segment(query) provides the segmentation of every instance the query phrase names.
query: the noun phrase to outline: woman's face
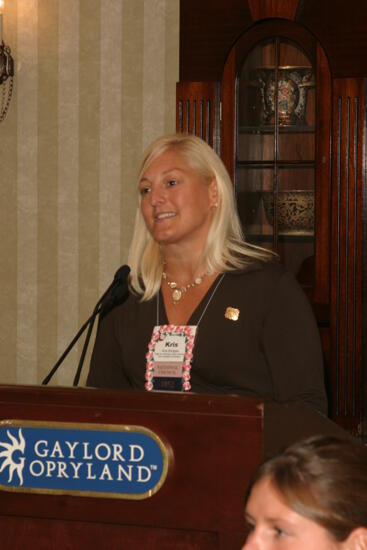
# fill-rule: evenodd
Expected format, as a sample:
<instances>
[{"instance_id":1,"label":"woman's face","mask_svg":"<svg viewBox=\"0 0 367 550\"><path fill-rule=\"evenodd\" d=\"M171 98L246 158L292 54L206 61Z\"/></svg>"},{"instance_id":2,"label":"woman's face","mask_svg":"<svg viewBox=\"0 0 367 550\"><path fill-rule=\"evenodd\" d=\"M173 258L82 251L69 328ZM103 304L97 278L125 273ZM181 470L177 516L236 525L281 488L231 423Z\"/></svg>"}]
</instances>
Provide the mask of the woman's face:
<instances>
[{"instance_id":1,"label":"woman's face","mask_svg":"<svg viewBox=\"0 0 367 550\"><path fill-rule=\"evenodd\" d=\"M162 245L177 244L186 244L192 247L203 247L211 224L213 210L217 193L215 180L207 183L196 171L189 167L184 157L174 149L170 149L158 156L149 166L143 174L139 186L141 197L141 211L146 225L153 238Z\"/></svg>"},{"instance_id":2,"label":"woman's face","mask_svg":"<svg viewBox=\"0 0 367 550\"><path fill-rule=\"evenodd\" d=\"M250 531L247 541L243 547L243 550L339 550L343 549L343 544L335 541L323 527L291 510L280 498L269 477L265 477L256 483L252 490L246 506L245 515Z\"/></svg>"}]
</instances>

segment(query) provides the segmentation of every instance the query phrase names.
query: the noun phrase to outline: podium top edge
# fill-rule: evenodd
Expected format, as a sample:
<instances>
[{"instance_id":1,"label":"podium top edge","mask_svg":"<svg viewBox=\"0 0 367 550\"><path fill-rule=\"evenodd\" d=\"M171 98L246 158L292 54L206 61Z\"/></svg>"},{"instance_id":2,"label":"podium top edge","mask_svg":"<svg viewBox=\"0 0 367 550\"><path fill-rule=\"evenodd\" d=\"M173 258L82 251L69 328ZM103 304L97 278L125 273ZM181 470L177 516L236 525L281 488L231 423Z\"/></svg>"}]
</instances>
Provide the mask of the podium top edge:
<instances>
[{"instance_id":1,"label":"podium top edge","mask_svg":"<svg viewBox=\"0 0 367 550\"><path fill-rule=\"evenodd\" d=\"M34 403L38 405L91 407L107 409L152 410L165 410L169 412L184 412L208 414L247 415L263 419L264 411L264 399L249 397L243 395L221 394L207 394L172 392L150 392L134 390L112 390L78 387L70 387L27 385L0 385L0 403Z\"/></svg>"}]
</instances>

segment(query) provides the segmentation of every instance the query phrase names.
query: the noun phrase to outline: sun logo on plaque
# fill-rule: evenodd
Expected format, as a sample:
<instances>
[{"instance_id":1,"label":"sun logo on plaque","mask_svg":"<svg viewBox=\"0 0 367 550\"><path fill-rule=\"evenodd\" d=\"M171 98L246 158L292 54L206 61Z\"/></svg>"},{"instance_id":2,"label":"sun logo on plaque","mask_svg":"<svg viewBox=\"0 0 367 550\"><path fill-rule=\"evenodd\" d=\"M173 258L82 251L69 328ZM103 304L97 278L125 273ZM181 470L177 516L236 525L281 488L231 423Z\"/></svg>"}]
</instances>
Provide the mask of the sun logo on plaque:
<instances>
[{"instance_id":1,"label":"sun logo on plaque","mask_svg":"<svg viewBox=\"0 0 367 550\"><path fill-rule=\"evenodd\" d=\"M19 481L19 485L23 485L23 470L25 461L25 457L18 457L16 462L14 459L14 453L18 454L18 452L24 454L25 448L25 441L20 428L18 434L18 440L8 429L7 432L8 437L12 443L0 442L0 459L3 458L4 459L0 467L0 474L7 466L9 469L9 476L8 480L9 484L12 481L14 472L18 475ZM2 447L6 450L1 450Z\"/></svg>"}]
</instances>

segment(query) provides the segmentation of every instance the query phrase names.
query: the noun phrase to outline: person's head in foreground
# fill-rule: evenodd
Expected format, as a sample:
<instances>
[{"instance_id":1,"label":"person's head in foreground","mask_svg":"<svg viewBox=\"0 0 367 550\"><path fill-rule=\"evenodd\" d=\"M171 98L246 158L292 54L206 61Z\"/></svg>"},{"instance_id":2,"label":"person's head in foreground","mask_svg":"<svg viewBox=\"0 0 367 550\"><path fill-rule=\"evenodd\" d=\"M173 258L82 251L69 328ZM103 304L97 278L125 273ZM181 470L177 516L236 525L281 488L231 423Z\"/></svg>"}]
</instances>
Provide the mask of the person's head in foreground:
<instances>
[{"instance_id":1,"label":"person's head in foreground","mask_svg":"<svg viewBox=\"0 0 367 550\"><path fill-rule=\"evenodd\" d=\"M337 437L315 436L294 444L278 455L265 462L258 470L248 490L245 509L245 516L249 529L249 535L243 549L250 550L281 550L285 549L306 550L367 550L367 451L365 447Z\"/></svg>"}]
</instances>

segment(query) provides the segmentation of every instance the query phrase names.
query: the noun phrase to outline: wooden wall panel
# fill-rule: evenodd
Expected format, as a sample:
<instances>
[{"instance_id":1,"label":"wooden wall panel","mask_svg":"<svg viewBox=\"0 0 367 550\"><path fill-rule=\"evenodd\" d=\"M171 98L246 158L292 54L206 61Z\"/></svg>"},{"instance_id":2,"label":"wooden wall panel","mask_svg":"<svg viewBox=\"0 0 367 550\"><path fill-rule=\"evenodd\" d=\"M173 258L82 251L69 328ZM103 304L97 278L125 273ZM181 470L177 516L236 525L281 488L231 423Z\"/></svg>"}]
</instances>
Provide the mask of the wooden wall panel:
<instances>
[{"instance_id":1,"label":"wooden wall panel","mask_svg":"<svg viewBox=\"0 0 367 550\"><path fill-rule=\"evenodd\" d=\"M332 388L331 417L341 425L353 431L360 432L361 397L362 381L362 362L361 358L362 346L362 170L363 136L364 86L362 79L336 79L333 83L333 147L331 261L331 333L332 367L330 378Z\"/></svg>"},{"instance_id":2,"label":"wooden wall panel","mask_svg":"<svg viewBox=\"0 0 367 550\"><path fill-rule=\"evenodd\" d=\"M247 0L180 0L180 81L211 81L220 80L227 55L232 46L243 32L253 24Z\"/></svg>"},{"instance_id":3,"label":"wooden wall panel","mask_svg":"<svg viewBox=\"0 0 367 550\"><path fill-rule=\"evenodd\" d=\"M284 0L280 2L276 0L248 0L248 3L253 20L256 21L264 18L264 13L267 18L273 17L294 20L296 16L299 0Z\"/></svg>"},{"instance_id":4,"label":"wooden wall panel","mask_svg":"<svg viewBox=\"0 0 367 550\"><path fill-rule=\"evenodd\" d=\"M363 250L362 283L362 366L361 408L362 410L362 435L364 442L367 442L367 352L366 348L367 338L367 79L364 79L364 135L362 167L362 228Z\"/></svg>"},{"instance_id":5,"label":"wooden wall panel","mask_svg":"<svg viewBox=\"0 0 367 550\"><path fill-rule=\"evenodd\" d=\"M318 44L316 55L317 60L316 65L317 96L316 103L317 114L316 127L316 160L317 164L315 194L316 192L316 218L317 222L315 246L315 278L317 282L312 297L315 304L326 307L327 312L323 317L329 319L330 273L330 254L324 252L329 251L330 241L330 191L331 169L330 149L331 131L331 111L329 107L331 100L331 77L328 62L324 50ZM321 310L318 317L322 319Z\"/></svg>"},{"instance_id":6,"label":"wooden wall panel","mask_svg":"<svg viewBox=\"0 0 367 550\"><path fill-rule=\"evenodd\" d=\"M280 21L285 18L298 24L300 29L308 29L320 43L326 52L333 77L366 77L367 35L367 0L355 0L348 2L340 0L301 0L297 4L296 0L180 0L180 80L220 80L227 56L235 42L246 32L255 28L254 22L268 20L276 18Z\"/></svg>"},{"instance_id":7,"label":"wooden wall panel","mask_svg":"<svg viewBox=\"0 0 367 550\"><path fill-rule=\"evenodd\" d=\"M200 137L214 148L218 154L220 150L220 130L219 126L220 118L220 83L214 82L177 82L176 105L176 126L177 132L185 132L193 134Z\"/></svg>"}]
</instances>

